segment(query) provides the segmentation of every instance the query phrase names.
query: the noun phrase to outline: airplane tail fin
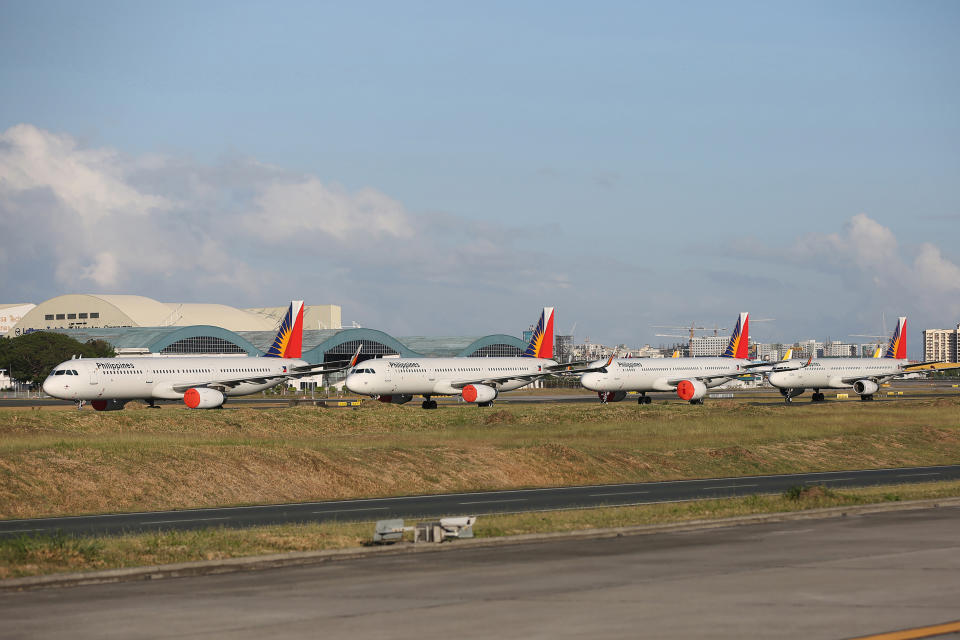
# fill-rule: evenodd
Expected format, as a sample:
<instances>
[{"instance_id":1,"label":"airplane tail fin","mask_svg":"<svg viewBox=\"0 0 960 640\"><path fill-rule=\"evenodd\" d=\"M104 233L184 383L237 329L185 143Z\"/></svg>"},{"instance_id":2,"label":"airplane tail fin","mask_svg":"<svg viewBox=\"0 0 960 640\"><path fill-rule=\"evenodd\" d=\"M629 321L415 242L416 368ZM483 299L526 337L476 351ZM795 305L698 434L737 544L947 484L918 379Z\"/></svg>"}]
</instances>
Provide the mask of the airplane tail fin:
<instances>
[{"instance_id":1,"label":"airplane tail fin","mask_svg":"<svg viewBox=\"0 0 960 640\"><path fill-rule=\"evenodd\" d=\"M874 352L872 358L880 358L882 354L883 350L881 347L877 347Z\"/></svg>"},{"instance_id":2,"label":"airplane tail fin","mask_svg":"<svg viewBox=\"0 0 960 640\"><path fill-rule=\"evenodd\" d=\"M522 355L524 357L552 359L553 355L554 333L554 307L544 307L540 319L533 332L531 339Z\"/></svg>"},{"instance_id":3,"label":"airplane tail fin","mask_svg":"<svg viewBox=\"0 0 960 640\"><path fill-rule=\"evenodd\" d=\"M727 357L741 359L748 359L749 353L748 312L742 312L740 315L731 335L728 345L721 357Z\"/></svg>"},{"instance_id":4,"label":"airplane tail fin","mask_svg":"<svg viewBox=\"0 0 960 640\"><path fill-rule=\"evenodd\" d=\"M679 350L674 350L672 355L671 358L678 358L680 357L679 352Z\"/></svg>"},{"instance_id":5,"label":"airplane tail fin","mask_svg":"<svg viewBox=\"0 0 960 640\"><path fill-rule=\"evenodd\" d=\"M302 354L303 308L303 301L292 301L284 318L279 327L278 332L271 346L263 357L290 358L300 358Z\"/></svg>"},{"instance_id":6,"label":"airplane tail fin","mask_svg":"<svg viewBox=\"0 0 960 640\"><path fill-rule=\"evenodd\" d=\"M906 317L899 317L897 326L889 341L887 349L884 358L906 359Z\"/></svg>"},{"instance_id":7,"label":"airplane tail fin","mask_svg":"<svg viewBox=\"0 0 960 640\"><path fill-rule=\"evenodd\" d=\"M782 359L782 361L788 361L793 358L792 357L793 349L791 348L786 351L786 352Z\"/></svg>"}]
</instances>

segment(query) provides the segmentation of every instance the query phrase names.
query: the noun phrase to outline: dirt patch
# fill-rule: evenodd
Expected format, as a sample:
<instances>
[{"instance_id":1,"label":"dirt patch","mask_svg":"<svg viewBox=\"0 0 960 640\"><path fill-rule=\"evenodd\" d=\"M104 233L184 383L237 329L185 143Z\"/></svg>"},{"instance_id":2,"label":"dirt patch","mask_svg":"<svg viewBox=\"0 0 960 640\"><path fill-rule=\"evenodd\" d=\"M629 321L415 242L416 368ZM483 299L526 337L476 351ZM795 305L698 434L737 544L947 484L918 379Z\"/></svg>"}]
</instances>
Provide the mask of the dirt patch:
<instances>
[{"instance_id":1,"label":"dirt patch","mask_svg":"<svg viewBox=\"0 0 960 640\"><path fill-rule=\"evenodd\" d=\"M517 422L517 419L515 415L505 410L497 410L487 415L483 422L486 424L513 424Z\"/></svg>"},{"instance_id":2,"label":"dirt patch","mask_svg":"<svg viewBox=\"0 0 960 640\"><path fill-rule=\"evenodd\" d=\"M760 457L744 447L737 446L708 450L708 456L712 458L734 458L740 460L747 460L757 462L761 461Z\"/></svg>"}]
</instances>

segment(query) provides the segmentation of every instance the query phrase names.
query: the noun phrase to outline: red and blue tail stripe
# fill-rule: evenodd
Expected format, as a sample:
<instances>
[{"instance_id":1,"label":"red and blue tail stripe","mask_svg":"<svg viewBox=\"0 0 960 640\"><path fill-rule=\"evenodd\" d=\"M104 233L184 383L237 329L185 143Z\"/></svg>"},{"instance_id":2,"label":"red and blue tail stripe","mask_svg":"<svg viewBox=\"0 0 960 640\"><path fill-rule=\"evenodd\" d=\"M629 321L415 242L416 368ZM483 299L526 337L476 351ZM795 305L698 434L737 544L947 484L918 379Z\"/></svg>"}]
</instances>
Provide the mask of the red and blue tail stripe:
<instances>
[{"instance_id":1,"label":"red and blue tail stripe","mask_svg":"<svg viewBox=\"0 0 960 640\"><path fill-rule=\"evenodd\" d=\"M553 359L554 330L553 323L554 307L544 307L542 314L525 351L521 355L524 357Z\"/></svg>"},{"instance_id":2,"label":"red and blue tail stripe","mask_svg":"<svg viewBox=\"0 0 960 640\"><path fill-rule=\"evenodd\" d=\"M303 310L303 301L292 301L290 306L280 326L277 334L271 346L263 357L290 358L300 358L302 350Z\"/></svg>"},{"instance_id":3,"label":"red and blue tail stripe","mask_svg":"<svg viewBox=\"0 0 960 640\"><path fill-rule=\"evenodd\" d=\"M886 351L884 355L885 358L907 359L906 348L906 317L898 317L898 324L891 337Z\"/></svg>"},{"instance_id":4,"label":"red and blue tail stripe","mask_svg":"<svg viewBox=\"0 0 960 640\"><path fill-rule=\"evenodd\" d=\"M730 339L722 357L745 359L749 358L749 347L748 312L743 312L740 315L731 335Z\"/></svg>"}]
</instances>

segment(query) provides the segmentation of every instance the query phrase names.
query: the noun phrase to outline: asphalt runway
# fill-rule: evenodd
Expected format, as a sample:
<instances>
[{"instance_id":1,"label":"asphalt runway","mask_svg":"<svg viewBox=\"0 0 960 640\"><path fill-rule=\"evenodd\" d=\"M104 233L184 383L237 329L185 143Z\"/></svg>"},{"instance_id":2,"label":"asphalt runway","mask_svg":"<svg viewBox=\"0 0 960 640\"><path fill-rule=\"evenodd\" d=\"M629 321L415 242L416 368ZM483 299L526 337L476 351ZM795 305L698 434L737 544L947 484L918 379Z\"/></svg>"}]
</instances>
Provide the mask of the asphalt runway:
<instances>
[{"instance_id":1,"label":"asphalt runway","mask_svg":"<svg viewBox=\"0 0 960 640\"><path fill-rule=\"evenodd\" d=\"M29 591L0 593L3 638L71 637L76 639L147 638L321 638L460 639L517 638L544 639L585 638L842 639L960 620L960 507L936 508L603 539L551 541L499 547L450 549L440 553L390 555L266 571Z\"/></svg>"},{"instance_id":2,"label":"asphalt runway","mask_svg":"<svg viewBox=\"0 0 960 640\"><path fill-rule=\"evenodd\" d=\"M792 487L818 485L833 487L850 487L949 480L960 478L960 465L849 471L657 482L416 496L207 509L115 514L19 520L0 520L0 537L56 533L109 535L118 533L177 529L182 530L215 526L240 527L301 522L370 521L394 518L422 518L645 504L760 494L781 493Z\"/></svg>"}]
</instances>

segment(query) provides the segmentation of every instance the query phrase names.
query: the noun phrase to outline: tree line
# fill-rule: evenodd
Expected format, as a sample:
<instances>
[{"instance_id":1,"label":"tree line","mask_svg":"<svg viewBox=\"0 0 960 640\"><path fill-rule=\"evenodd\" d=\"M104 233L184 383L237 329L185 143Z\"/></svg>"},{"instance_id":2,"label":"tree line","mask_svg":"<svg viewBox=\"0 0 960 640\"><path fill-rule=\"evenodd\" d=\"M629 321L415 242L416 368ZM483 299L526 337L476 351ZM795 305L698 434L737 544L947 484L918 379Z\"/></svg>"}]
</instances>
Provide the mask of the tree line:
<instances>
[{"instance_id":1,"label":"tree line","mask_svg":"<svg viewBox=\"0 0 960 640\"><path fill-rule=\"evenodd\" d=\"M58 333L38 331L17 337L0 340L0 369L7 369L7 374L12 378L23 383L30 383L33 388L39 386L56 365L74 356L88 358L115 357L114 347L104 340L92 340L82 343L68 336Z\"/></svg>"}]
</instances>

